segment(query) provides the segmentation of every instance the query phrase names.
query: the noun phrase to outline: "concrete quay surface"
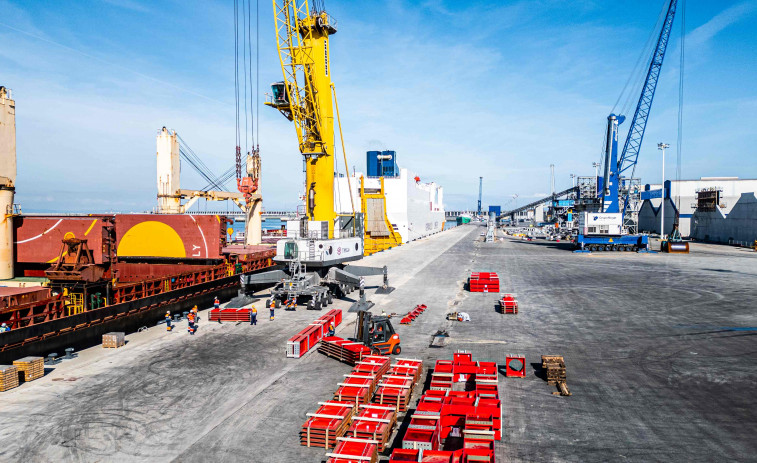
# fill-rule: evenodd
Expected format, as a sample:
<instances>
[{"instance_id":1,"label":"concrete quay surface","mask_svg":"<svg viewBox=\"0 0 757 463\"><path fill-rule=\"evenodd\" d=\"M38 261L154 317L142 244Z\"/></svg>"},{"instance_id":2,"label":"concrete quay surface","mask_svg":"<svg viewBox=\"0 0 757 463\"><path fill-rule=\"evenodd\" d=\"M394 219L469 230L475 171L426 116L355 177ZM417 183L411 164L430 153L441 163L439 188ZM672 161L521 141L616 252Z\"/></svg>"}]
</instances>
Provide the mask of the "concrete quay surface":
<instances>
[{"instance_id":1,"label":"concrete quay surface","mask_svg":"<svg viewBox=\"0 0 757 463\"><path fill-rule=\"evenodd\" d=\"M572 254L567 243L506 239L490 243L481 242L481 226L466 225L365 258L364 265L387 265L394 292L387 295L372 294L380 280L367 279L369 299L377 304L371 311L403 314L422 302L429 308L409 326L393 323L402 340L402 357L422 358L428 371L438 358L450 358L457 349L469 350L476 360L504 361L505 353L524 353L528 362L526 379L499 377L504 419L503 439L496 443L497 461L750 461L757 455L757 396L754 392L757 373L756 253L743 249L694 243L690 255L611 253L588 255ZM338 383L352 368L313 351L299 360L284 357L286 340L320 315L314 311L278 312L272 323L260 303L258 325L207 322L207 311L202 312L198 334L190 337L183 322L172 334L160 326L127 336L128 344L121 349L92 348L49 368L45 377L0 394L0 461L59 462L325 462L325 450L300 446L298 434L304 421L319 401L330 399ZM518 315L502 315L495 311L496 294L469 293L463 287L470 271L498 271L503 292L517 293L520 307ZM541 354L564 355L571 397L558 397L532 366L539 363ZM347 312L352 301L341 300L328 307L344 309L344 321L337 331L338 336L352 336L356 314ZM470 313L471 322L446 321L445 313L455 310ZM440 329L449 333L445 347L430 347L431 337Z\"/></svg>"}]
</instances>

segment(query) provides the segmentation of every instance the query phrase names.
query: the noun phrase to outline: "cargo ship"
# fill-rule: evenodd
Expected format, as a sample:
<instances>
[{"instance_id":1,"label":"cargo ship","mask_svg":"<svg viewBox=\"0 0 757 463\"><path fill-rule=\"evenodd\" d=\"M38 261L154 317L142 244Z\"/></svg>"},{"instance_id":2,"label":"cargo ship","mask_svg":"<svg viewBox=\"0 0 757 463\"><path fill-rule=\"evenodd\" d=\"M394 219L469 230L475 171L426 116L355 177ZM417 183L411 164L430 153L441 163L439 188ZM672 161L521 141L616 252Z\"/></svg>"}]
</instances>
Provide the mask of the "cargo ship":
<instances>
[{"instance_id":1,"label":"cargo ship","mask_svg":"<svg viewBox=\"0 0 757 463\"><path fill-rule=\"evenodd\" d=\"M168 310L175 314L188 310L195 305L210 305L214 297L229 299L237 295L239 275L271 267L275 251L269 246L248 246L227 244L226 229L231 220L220 215L155 214L112 214L83 216L29 215L14 216L15 279L2 282L20 287L0 287L0 321L11 329L0 335L0 364L28 355L45 355L51 352L62 353L64 348L85 346L109 331L131 332L143 326L151 326Z\"/></svg>"},{"instance_id":2,"label":"cargo ship","mask_svg":"<svg viewBox=\"0 0 757 463\"><path fill-rule=\"evenodd\" d=\"M443 231L445 226L445 212L443 202L443 188L434 182L423 183L419 176L405 168L400 168L397 163L397 155L395 151L368 151L366 155L367 175L355 171L349 176L338 176L335 183L335 209L341 214L351 214L353 206L356 212L362 214L365 241L364 250L367 255Z\"/></svg>"}]
</instances>

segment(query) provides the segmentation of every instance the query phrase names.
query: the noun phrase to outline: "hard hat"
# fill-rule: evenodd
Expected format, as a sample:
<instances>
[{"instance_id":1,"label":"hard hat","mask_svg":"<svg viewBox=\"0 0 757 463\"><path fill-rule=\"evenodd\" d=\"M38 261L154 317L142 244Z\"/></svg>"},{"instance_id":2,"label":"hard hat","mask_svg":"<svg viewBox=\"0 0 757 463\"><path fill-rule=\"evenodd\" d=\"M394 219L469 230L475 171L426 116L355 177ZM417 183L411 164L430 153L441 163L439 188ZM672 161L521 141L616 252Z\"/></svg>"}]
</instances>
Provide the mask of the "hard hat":
<instances>
[{"instance_id":1,"label":"hard hat","mask_svg":"<svg viewBox=\"0 0 757 463\"><path fill-rule=\"evenodd\" d=\"M169 315L170 315L170 311L167 311L166 314Z\"/></svg>"},{"instance_id":2,"label":"hard hat","mask_svg":"<svg viewBox=\"0 0 757 463\"><path fill-rule=\"evenodd\" d=\"M2 323L0 326L4 326L2 327L6 326L6 323Z\"/></svg>"}]
</instances>

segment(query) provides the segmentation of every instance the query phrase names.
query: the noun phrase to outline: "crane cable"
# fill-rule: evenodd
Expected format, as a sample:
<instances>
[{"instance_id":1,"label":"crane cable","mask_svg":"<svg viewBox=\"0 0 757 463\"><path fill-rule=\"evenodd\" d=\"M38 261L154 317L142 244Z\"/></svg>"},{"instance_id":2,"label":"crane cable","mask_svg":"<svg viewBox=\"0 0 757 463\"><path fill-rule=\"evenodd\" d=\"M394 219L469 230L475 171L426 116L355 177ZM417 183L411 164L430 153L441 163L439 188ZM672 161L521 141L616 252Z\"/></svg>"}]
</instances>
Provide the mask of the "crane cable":
<instances>
[{"instance_id":1,"label":"crane cable","mask_svg":"<svg viewBox=\"0 0 757 463\"><path fill-rule=\"evenodd\" d=\"M676 218L676 224L678 222L680 211L678 210L681 206L680 186L682 167L682 149L683 127L684 80L685 48L686 26L686 0L683 0L679 16L681 19L681 28L679 72L678 116L677 137L676 152L677 150L676 167L676 204L678 204Z\"/></svg>"},{"instance_id":2,"label":"crane cable","mask_svg":"<svg viewBox=\"0 0 757 463\"><path fill-rule=\"evenodd\" d=\"M331 82L331 88L334 99L335 106L337 115L337 119L341 141L342 150L344 159L345 168L350 196L351 205L353 218L353 222L356 220L355 215L355 209L353 196L351 187L351 183L349 173L349 169L347 160L345 147L341 123L339 113L338 103L334 84ZM356 225L353 223L353 227Z\"/></svg>"}]
</instances>

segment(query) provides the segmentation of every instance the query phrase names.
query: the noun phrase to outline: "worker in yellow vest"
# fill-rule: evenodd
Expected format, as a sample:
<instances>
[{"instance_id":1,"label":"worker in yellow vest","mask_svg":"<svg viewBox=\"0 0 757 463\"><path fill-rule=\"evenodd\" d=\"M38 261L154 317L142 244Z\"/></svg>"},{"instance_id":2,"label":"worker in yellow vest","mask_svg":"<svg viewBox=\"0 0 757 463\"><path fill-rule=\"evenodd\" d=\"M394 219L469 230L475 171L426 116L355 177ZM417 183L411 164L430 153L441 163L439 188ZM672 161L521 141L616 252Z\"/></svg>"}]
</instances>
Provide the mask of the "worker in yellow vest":
<instances>
[{"instance_id":1,"label":"worker in yellow vest","mask_svg":"<svg viewBox=\"0 0 757 463\"><path fill-rule=\"evenodd\" d=\"M167 311L165 315L166 327L168 328L166 328L168 332L172 332L172 320L170 311Z\"/></svg>"},{"instance_id":2,"label":"worker in yellow vest","mask_svg":"<svg viewBox=\"0 0 757 463\"><path fill-rule=\"evenodd\" d=\"M275 300L273 299L271 299L270 308L270 321L273 321L274 319Z\"/></svg>"},{"instance_id":3,"label":"worker in yellow vest","mask_svg":"<svg viewBox=\"0 0 757 463\"><path fill-rule=\"evenodd\" d=\"M256 325L257 323L257 310L254 305L251 308L250 317L250 321L251 325Z\"/></svg>"},{"instance_id":4,"label":"worker in yellow vest","mask_svg":"<svg viewBox=\"0 0 757 463\"><path fill-rule=\"evenodd\" d=\"M328 335L329 337L333 337L335 334L335 326L333 322L333 321L329 323L328 330Z\"/></svg>"}]
</instances>

